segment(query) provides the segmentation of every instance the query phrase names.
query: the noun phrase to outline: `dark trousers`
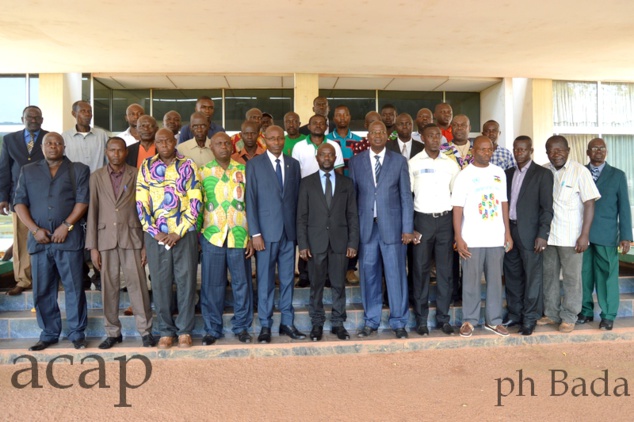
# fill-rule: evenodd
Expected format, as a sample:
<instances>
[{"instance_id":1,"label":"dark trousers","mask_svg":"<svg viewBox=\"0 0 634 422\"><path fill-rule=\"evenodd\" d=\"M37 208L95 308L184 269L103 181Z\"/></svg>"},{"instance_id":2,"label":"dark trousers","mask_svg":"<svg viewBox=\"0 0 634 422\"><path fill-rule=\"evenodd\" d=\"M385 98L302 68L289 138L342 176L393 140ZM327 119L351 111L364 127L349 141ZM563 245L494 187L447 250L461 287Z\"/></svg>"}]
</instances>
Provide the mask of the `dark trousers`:
<instances>
[{"instance_id":1,"label":"dark trousers","mask_svg":"<svg viewBox=\"0 0 634 422\"><path fill-rule=\"evenodd\" d=\"M152 291L159 331L162 337L172 337L176 335L191 334L194 327L195 301L198 257L198 240L195 232L187 232L171 249L167 250L161 245L149 234L144 235L148 263L152 280ZM173 293L172 284L176 285L177 295L178 315L175 320L172 316L171 306Z\"/></svg>"},{"instance_id":2,"label":"dark trousers","mask_svg":"<svg viewBox=\"0 0 634 422\"><path fill-rule=\"evenodd\" d=\"M234 315L231 320L233 332L237 334L251 328L253 320L251 260L245 260L245 248L236 248L220 247L213 245L205 238L201 236L202 254L201 275L202 279L201 292L201 309L204 322L205 332L217 338L223 337L223 316L225 296L227 284L227 266L231 274L231 285L234 305Z\"/></svg>"},{"instance_id":3,"label":"dark trousers","mask_svg":"<svg viewBox=\"0 0 634 422\"><path fill-rule=\"evenodd\" d=\"M512 250L505 254L503 266L504 270L506 297L508 313L508 319L521 322L525 325L533 325L541 318L543 310L543 255L534 252L534 245L523 245L519 237L517 225L513 222L510 226L514 246Z\"/></svg>"},{"instance_id":4,"label":"dark trousers","mask_svg":"<svg viewBox=\"0 0 634 422\"><path fill-rule=\"evenodd\" d=\"M462 293L463 285L462 280L461 261L460 256L457 251L453 251L452 276L452 282L453 286L452 295L454 301L462 300ZM453 241L452 243L452 250L453 248ZM438 264L437 267L438 270Z\"/></svg>"},{"instance_id":5,"label":"dark trousers","mask_svg":"<svg viewBox=\"0 0 634 422\"><path fill-rule=\"evenodd\" d=\"M83 250L67 251L55 249L52 243L45 246L45 250L31 255L31 261L33 280L33 299L38 325L42 330L40 340L49 342L58 340L62 330L61 314L57 303L58 295L58 282L60 274L65 293L66 318L68 325L68 339L72 341L84 340L85 336L84 332L87 325L87 308L85 292L83 288L83 274L82 270L83 258Z\"/></svg>"},{"instance_id":6,"label":"dark trousers","mask_svg":"<svg viewBox=\"0 0 634 422\"><path fill-rule=\"evenodd\" d=\"M437 271L436 324L441 325L450 321L449 309L452 299L452 278L451 274L453 259L453 228L452 213L436 218L429 214L415 212L414 219L414 229L422 235L420 243L413 246L413 309L417 325L427 324L429 308L430 275L432 264L432 258L435 254Z\"/></svg>"},{"instance_id":7,"label":"dark trousers","mask_svg":"<svg viewBox=\"0 0 634 422\"><path fill-rule=\"evenodd\" d=\"M309 314L313 325L318 325L323 326L326 319L323 304L323 293L326 280L329 276L331 282L332 302L332 310L331 323L332 327L341 326L346 319L346 314L345 275L347 268L348 262L345 254L341 254L335 253L329 245L327 251L322 253L312 253L312 257L307 261L310 280L310 295Z\"/></svg>"}]
</instances>

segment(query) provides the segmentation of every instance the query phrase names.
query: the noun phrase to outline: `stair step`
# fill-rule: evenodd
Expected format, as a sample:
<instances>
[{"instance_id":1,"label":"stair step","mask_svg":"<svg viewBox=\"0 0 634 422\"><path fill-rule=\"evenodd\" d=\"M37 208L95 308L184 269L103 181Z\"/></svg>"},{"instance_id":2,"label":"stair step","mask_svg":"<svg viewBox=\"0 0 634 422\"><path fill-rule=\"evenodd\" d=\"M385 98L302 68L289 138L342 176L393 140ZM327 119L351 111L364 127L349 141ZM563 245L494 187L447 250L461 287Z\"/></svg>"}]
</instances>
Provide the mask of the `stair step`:
<instances>
[{"instance_id":1,"label":"stair step","mask_svg":"<svg viewBox=\"0 0 634 422\"><path fill-rule=\"evenodd\" d=\"M30 311L10 311L0 313L0 339L19 338L38 338L41 331L38 326L35 314ZM88 325L86 331L86 337L98 337L105 336L103 312L98 309L89 309L88 314ZM347 320L344 325L349 330L356 330L364 325L362 304L351 304L347 306ZM300 331L309 332L312 326L307 307L297 306L295 310L295 325ZM621 294L618 318L634 316L634 294ZM139 336L133 316L125 316L121 311L120 318L123 336ZM451 325L458 326L462 324L462 307L451 307L449 312ZM233 315L232 308L227 308L223 316L224 333L231 336L231 319ZM194 335L200 336L204 335L204 326L202 316L197 313L195 320ZM380 329L389 329L389 309L383 309ZM435 303L431 302L429 311L428 326L435 327ZM274 311L272 331L276 332L280 323L280 313ZM327 320L324 326L324 330L330 330L331 326L329 321L331 306L325 305ZM254 316L253 330L258 334L260 327L257 312ZM481 304L480 324L483 324L486 304L484 300ZM415 327L414 314L410 311L408 327ZM63 333L66 332L66 325L65 314L62 310ZM600 321L598 305L595 305L595 320ZM156 319L154 325L154 332L158 335Z\"/></svg>"}]
</instances>

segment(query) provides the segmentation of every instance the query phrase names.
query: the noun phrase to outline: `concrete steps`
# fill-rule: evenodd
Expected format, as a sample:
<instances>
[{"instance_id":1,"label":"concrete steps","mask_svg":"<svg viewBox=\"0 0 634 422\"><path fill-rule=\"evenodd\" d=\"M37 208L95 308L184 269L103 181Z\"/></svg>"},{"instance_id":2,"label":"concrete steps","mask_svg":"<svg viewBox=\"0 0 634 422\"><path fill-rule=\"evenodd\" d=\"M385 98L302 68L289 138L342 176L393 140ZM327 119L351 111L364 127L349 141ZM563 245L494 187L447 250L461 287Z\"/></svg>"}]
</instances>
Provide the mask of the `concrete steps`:
<instances>
[{"instance_id":1,"label":"concrete steps","mask_svg":"<svg viewBox=\"0 0 634 422\"><path fill-rule=\"evenodd\" d=\"M0 295L0 339L17 339L38 338L40 333L35 316L31 309L33 305L33 293L29 291L17 296ZM102 302L101 293L96 291L87 291L88 317L87 337L104 337ZM347 315L346 328L352 332L363 326L363 308L361 304L360 286L346 287L347 301ZM309 288L296 288L294 297L295 317L295 325L301 331L310 332L311 324L308 312ZM621 296L618 318L634 317L634 277L621 277L619 281ZM121 292L120 317L122 325L122 335L127 336L138 336L133 316L124 316L122 310L129 306L129 299L127 293ZM223 317L225 334L232 338L231 319L233 315L231 290L227 288L226 299L226 309ZM462 307L451 307L450 312L451 323L455 326L462 325ZM428 324L430 328L435 328L435 284L432 289ZM200 338L204 335L204 326L202 316L197 313L193 335ZM330 288L324 290L324 299L327 318L330 316L331 294ZM62 315L65 333L65 293L60 290L58 301ZM383 309L380 329L388 329L389 309ZM274 311L272 332L276 333L280 320L280 313ZM254 316L253 333L259 333L260 327L257 312ZM415 323L413 313L410 312L409 327L413 327ZM484 322L485 300L482 304L481 323ZM595 309L595 319L600 321L598 305ZM325 330L331 329L329 319L324 326ZM277 306L277 290L275 306ZM483 298L485 287L483 283Z\"/></svg>"}]
</instances>

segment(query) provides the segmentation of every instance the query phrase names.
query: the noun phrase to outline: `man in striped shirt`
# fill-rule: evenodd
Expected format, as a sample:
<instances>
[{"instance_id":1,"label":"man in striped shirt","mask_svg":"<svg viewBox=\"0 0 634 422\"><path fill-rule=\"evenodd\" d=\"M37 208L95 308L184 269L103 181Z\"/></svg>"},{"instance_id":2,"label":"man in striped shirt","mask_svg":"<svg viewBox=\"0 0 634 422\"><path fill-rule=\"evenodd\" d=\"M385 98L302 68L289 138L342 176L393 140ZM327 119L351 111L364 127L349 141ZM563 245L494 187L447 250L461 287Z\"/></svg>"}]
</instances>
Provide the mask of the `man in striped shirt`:
<instances>
[{"instance_id":1,"label":"man in striped shirt","mask_svg":"<svg viewBox=\"0 0 634 422\"><path fill-rule=\"evenodd\" d=\"M544 303L544 316L536 323L540 325L559 324L559 331L567 333L573 331L577 317L582 307L582 285L581 276L583 252L588 248L590 230L594 214L594 203L600 196L589 170L579 163L568 158L570 150L567 140L562 136L552 136L547 140L546 150L550 163L545 166L553 172L554 179L553 194L553 206L554 214L547 246L544 251L543 275ZM560 280L560 270L564 278ZM562 299L561 294L562 286L564 294Z\"/></svg>"}]
</instances>

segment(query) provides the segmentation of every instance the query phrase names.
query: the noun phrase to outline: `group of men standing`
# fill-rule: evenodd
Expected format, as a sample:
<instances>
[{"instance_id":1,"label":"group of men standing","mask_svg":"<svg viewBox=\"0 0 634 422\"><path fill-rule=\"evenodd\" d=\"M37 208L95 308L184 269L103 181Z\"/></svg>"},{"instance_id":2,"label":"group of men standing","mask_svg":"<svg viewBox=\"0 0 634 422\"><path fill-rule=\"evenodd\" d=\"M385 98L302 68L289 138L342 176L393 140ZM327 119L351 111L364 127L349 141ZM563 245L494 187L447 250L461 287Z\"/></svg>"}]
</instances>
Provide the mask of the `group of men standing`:
<instances>
[{"instance_id":1,"label":"group of men standing","mask_svg":"<svg viewBox=\"0 0 634 422\"><path fill-rule=\"evenodd\" d=\"M358 337L371 337L379 328L385 299L389 305L389 324L397 338L406 338L411 303L418 335L428 335L430 279L436 263L436 327L449 336L456 332L450 321L450 304L461 299L464 312L460 335L469 338L480 321L481 277L485 275L487 303L484 328L503 337L509 335L507 327L519 326L521 335L531 335L537 325L557 324L564 333L593 318L592 293L595 287L602 312L600 328L612 329L618 306L618 247L626 254L633 236L625 173L606 164L607 149L603 139L593 139L588 146L588 168L569 159L569 147L564 136L553 136L545 144L550 164L541 167L532 161L532 139L523 135L514 140L512 153L497 144L499 125L494 121L485 122L481 136L469 140L470 124L467 115L454 116L448 103L419 111L415 119L390 105L366 115L367 138L360 139L349 130L350 114L346 106L338 106L330 123L327 98L317 97L309 123L301 128L298 114L291 112L284 115L285 130L274 124L272 115L250 108L239 134L231 138L212 120L214 107L210 97L200 97L188 126L182 126L177 112L166 112L163 129L136 103L126 109L127 131L110 139L102 130L90 126L93 111L87 102L77 101L71 109L77 125L62 134L41 130L42 114L38 107L28 106L23 113L24 130L6 136L0 157L0 213L14 208L14 261L17 285L9 294L18 294L29 287L32 262L35 307L42 334L31 350L41 350L59 341L62 321L56 299L59 278L65 287L69 338L76 348L85 348L86 301L82 283L83 248L88 249L95 271L101 271L106 337L99 347L106 350L123 340L118 315L122 271L138 329L146 348L158 344L152 333L153 321L145 270L148 263L161 348L192 346L197 269L200 246L202 278L200 301L205 330L203 345L210 345L223 336L224 298L229 270L234 303L233 332L241 342L250 343L254 306L259 310L259 343L270 343L276 273L279 279L280 334L299 340L307 337L294 326L293 294L296 245L310 286L311 341L321 341L326 317L323 305L324 286L332 287L332 333L343 341L351 336L345 328L345 283L353 280L358 259L364 320ZM256 256L257 286L254 294L251 278L251 257ZM505 277L508 314L504 319L502 273Z\"/></svg>"}]
</instances>

